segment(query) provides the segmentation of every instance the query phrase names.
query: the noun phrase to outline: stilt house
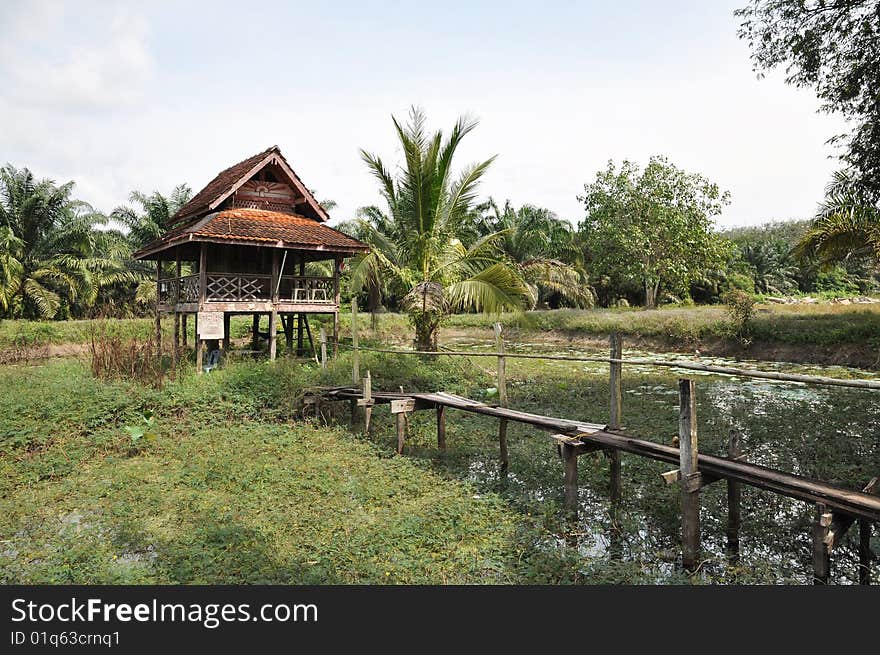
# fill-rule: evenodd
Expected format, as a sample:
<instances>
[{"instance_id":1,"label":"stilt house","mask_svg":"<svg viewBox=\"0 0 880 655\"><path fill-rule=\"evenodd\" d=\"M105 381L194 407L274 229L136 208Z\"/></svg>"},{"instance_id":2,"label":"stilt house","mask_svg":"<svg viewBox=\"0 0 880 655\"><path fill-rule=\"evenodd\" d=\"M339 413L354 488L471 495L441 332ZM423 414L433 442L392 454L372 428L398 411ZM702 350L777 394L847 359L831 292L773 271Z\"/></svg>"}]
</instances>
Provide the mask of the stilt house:
<instances>
[{"instance_id":1,"label":"stilt house","mask_svg":"<svg viewBox=\"0 0 880 655\"><path fill-rule=\"evenodd\" d=\"M297 353L305 354L304 335L311 341L309 314L333 315L333 347L335 352L339 335L340 275L344 258L370 250L367 245L326 225L328 215L290 166L276 145L222 171L173 216L166 233L134 254L136 259L157 261L157 332L162 314L173 314L175 323L175 345L179 344L181 319L185 336L187 316L196 317L196 345L198 368L201 372L206 340L229 348L230 316L243 313L253 317L254 343L258 337L260 316L268 315L268 351L271 359L276 358L278 320L282 325L288 350L292 351L295 332ZM331 261L332 275L305 275L308 262Z\"/></svg>"}]
</instances>

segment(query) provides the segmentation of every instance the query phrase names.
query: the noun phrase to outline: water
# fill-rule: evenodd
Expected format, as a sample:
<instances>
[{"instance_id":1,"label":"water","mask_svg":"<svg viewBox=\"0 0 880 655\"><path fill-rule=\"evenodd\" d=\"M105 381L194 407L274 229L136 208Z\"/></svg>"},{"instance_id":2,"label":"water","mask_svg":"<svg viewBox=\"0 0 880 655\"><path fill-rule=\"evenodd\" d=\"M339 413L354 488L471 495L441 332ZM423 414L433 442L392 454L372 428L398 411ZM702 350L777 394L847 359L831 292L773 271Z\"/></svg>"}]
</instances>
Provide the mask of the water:
<instances>
[{"instance_id":1,"label":"water","mask_svg":"<svg viewBox=\"0 0 880 655\"><path fill-rule=\"evenodd\" d=\"M726 455L729 430L737 430L747 461L857 489L880 472L880 391L830 387L741 378L660 367L624 366L623 423L629 434L667 444L678 432L677 378L686 376L696 380L699 445L701 453ZM500 492L524 512L544 515L545 538L534 546L559 555L576 553L584 563L578 579L602 581L602 571L625 569L628 582L679 582L680 535L677 485L665 485L659 474L674 467L623 453L623 501L614 522L608 500L608 460L600 453L581 456L579 465L580 483L576 518L562 510L562 467L554 448L543 433L527 426L509 425L510 471L506 479L499 474L493 438L494 420L458 414L449 424L486 435L482 448L476 448L456 472L480 486ZM701 513L703 561L698 577L707 582L812 583L811 532L814 506L743 486L739 564L731 564L725 551L727 511L725 481L704 488ZM605 423L608 417L608 365L596 363L508 360L508 389L511 406L554 416ZM877 378L857 369L688 357L706 364L852 378ZM857 525L832 555L832 579L840 584L858 581ZM510 351L574 354L534 344L520 344ZM625 351L625 357L680 359L682 355ZM494 361L479 359L480 367L494 369ZM876 525L873 550L880 551ZM872 578L880 577L876 562Z\"/></svg>"}]
</instances>

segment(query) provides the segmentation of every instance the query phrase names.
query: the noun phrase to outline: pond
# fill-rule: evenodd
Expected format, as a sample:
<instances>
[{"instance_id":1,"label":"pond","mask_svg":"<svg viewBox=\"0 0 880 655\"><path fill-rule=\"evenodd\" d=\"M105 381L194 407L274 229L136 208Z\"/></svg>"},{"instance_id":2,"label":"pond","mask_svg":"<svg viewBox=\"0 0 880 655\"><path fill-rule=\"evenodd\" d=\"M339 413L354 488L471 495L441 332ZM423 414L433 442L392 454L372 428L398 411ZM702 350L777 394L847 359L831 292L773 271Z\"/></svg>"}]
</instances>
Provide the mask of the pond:
<instances>
[{"instance_id":1,"label":"pond","mask_svg":"<svg viewBox=\"0 0 880 655\"><path fill-rule=\"evenodd\" d=\"M678 485L666 485L659 475L672 466L622 453L623 501L614 516L608 500L609 462L601 452L580 457L579 502L575 518L562 509L562 466L554 446L541 431L514 423L509 426L510 468L506 475L499 473L494 419L450 413L447 435L459 454L443 458L438 465L454 475L467 478L481 488L499 492L520 509L543 520L544 540L533 547L580 562L574 581L680 582L680 525ZM821 386L724 376L661 367L623 366L623 425L631 435L669 445L678 432L678 377L690 377L696 380L699 452L726 456L729 431L737 430L747 461L856 489L880 473L880 391ZM725 550L727 514L725 481L706 486L702 493L702 562L697 579L707 582L771 583L812 583L811 527L815 511L812 505L745 486L742 493L742 523L738 561L731 560ZM507 363L509 406L552 416L595 422L608 421L608 368L606 364L512 359ZM831 376L874 379L867 372L851 369L687 356L704 364ZM832 579L840 584L858 582L858 525L832 554ZM534 343L512 346L509 351L555 354L575 354ZM684 356L625 350L625 357L680 359ZM474 358L475 365L494 374L494 359ZM473 397L492 398L493 389L473 389ZM876 525L873 550L880 551ZM875 562L872 578L879 577Z\"/></svg>"}]
</instances>

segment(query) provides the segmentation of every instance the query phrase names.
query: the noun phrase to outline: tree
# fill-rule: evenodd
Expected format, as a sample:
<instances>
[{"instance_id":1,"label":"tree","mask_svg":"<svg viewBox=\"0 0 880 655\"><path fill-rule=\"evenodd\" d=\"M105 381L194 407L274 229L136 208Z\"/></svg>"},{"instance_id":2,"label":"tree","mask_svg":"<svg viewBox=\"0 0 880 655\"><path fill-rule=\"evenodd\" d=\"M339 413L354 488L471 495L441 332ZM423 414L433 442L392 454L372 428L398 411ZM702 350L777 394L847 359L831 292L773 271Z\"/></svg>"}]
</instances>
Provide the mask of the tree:
<instances>
[{"instance_id":1,"label":"tree","mask_svg":"<svg viewBox=\"0 0 880 655\"><path fill-rule=\"evenodd\" d=\"M533 306L542 305L546 306L551 298L556 297L570 306L579 307L591 306L594 299L589 287L586 273L583 269L581 253L574 230L569 222L559 218L550 210L527 204L515 210L508 200L501 209L493 199L477 208L481 215L476 225L477 234L484 237L498 232L500 236L499 244L502 251L518 268L523 279L528 283L533 299Z\"/></svg>"},{"instance_id":2,"label":"tree","mask_svg":"<svg viewBox=\"0 0 880 655\"><path fill-rule=\"evenodd\" d=\"M353 261L351 276L353 290L357 292L370 280L387 277L406 290L402 305L415 329L417 348L431 351L437 344L437 331L444 317L451 311L460 310L495 312L519 309L528 303L528 290L519 272L498 250L498 234L487 235L466 247L458 237L458 231L471 212L479 182L494 158L468 166L455 178L452 167L455 153L463 138L476 127L476 122L461 117L445 140L441 131L428 134L425 113L413 107L408 124L402 125L391 117L406 161L396 176L391 173L378 156L361 150L362 158L380 185L380 192L388 208L387 215L380 211L370 220L360 220L363 238L372 248L371 252Z\"/></svg>"},{"instance_id":3,"label":"tree","mask_svg":"<svg viewBox=\"0 0 880 655\"><path fill-rule=\"evenodd\" d=\"M585 194L577 198L584 203L587 215L579 227L587 253L589 269L593 275L607 276L621 284L636 283L644 289L646 308L656 308L660 289L686 291L688 283L700 277L705 270L723 265L727 250L726 242L713 232L713 219L729 201L729 194L702 176L682 171L662 157L652 157L643 172L631 161L624 161L619 170L611 161L606 170L598 172L594 183L585 185Z\"/></svg>"},{"instance_id":4,"label":"tree","mask_svg":"<svg viewBox=\"0 0 880 655\"><path fill-rule=\"evenodd\" d=\"M128 279L129 274L117 259L107 256L105 236L97 227L106 224L107 219L85 203L71 199L73 182L58 186L50 180L37 181L28 168L18 169L6 164L0 171L0 304L5 315L28 318L55 318L63 308L69 309L79 302L83 307L93 304L101 287Z\"/></svg>"},{"instance_id":5,"label":"tree","mask_svg":"<svg viewBox=\"0 0 880 655\"><path fill-rule=\"evenodd\" d=\"M130 193L128 202L138 206L118 206L109 217L124 227L129 251L125 258L128 268L136 282L134 301L142 306L151 304L156 300L155 263L142 260L133 260L130 256L134 251L161 237L172 225L173 218L177 213L192 197L192 189L186 184L179 184L167 196L156 190L149 195L136 190Z\"/></svg>"},{"instance_id":6,"label":"tree","mask_svg":"<svg viewBox=\"0 0 880 655\"><path fill-rule=\"evenodd\" d=\"M797 245L796 252L802 256L816 256L822 264L828 265L841 260L868 256L880 263L880 192L863 183L860 177L852 171L836 172L826 189L826 196L809 229Z\"/></svg>"},{"instance_id":7,"label":"tree","mask_svg":"<svg viewBox=\"0 0 880 655\"><path fill-rule=\"evenodd\" d=\"M855 124L851 135L839 135L831 140L845 143L846 149L844 160L857 171L863 185L880 192L880 59L880 3L876 0L752 0L747 6L735 12L742 20L738 35L749 42L755 69L760 72L781 66L785 67L787 83L800 87L813 87L823 104L822 109L829 112L838 112Z\"/></svg>"}]
</instances>

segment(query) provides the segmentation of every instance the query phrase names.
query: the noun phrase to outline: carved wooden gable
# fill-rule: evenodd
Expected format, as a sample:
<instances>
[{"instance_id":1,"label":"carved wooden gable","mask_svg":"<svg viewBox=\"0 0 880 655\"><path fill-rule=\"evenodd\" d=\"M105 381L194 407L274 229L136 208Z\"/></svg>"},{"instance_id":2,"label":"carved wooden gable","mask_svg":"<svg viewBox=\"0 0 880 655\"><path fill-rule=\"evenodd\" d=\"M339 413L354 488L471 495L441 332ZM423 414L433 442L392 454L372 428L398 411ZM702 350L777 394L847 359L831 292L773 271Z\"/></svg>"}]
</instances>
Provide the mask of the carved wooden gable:
<instances>
[{"instance_id":1,"label":"carved wooden gable","mask_svg":"<svg viewBox=\"0 0 880 655\"><path fill-rule=\"evenodd\" d=\"M289 184L277 181L279 179L270 170L264 169L245 183L235 192L233 204L236 207L288 212L295 212L294 205L305 200Z\"/></svg>"}]
</instances>

